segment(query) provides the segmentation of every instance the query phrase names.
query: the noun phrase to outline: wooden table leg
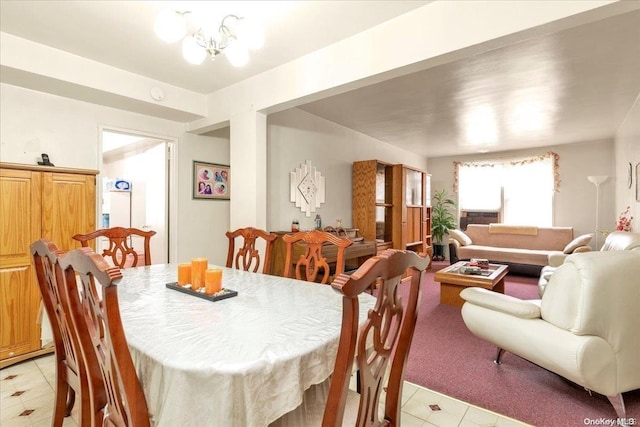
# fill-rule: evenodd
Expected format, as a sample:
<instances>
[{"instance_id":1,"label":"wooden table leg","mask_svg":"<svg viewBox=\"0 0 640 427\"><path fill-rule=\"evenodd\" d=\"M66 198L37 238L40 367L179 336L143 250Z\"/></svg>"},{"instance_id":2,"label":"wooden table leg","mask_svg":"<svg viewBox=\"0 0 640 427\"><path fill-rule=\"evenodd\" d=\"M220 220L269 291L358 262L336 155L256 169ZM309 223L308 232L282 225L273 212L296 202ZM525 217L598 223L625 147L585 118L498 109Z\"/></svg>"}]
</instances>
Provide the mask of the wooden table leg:
<instances>
[{"instance_id":1,"label":"wooden table leg","mask_svg":"<svg viewBox=\"0 0 640 427\"><path fill-rule=\"evenodd\" d=\"M467 287L448 283L440 283L440 300L441 304L445 304L450 305L461 307L465 301L459 296L461 291Z\"/></svg>"}]
</instances>

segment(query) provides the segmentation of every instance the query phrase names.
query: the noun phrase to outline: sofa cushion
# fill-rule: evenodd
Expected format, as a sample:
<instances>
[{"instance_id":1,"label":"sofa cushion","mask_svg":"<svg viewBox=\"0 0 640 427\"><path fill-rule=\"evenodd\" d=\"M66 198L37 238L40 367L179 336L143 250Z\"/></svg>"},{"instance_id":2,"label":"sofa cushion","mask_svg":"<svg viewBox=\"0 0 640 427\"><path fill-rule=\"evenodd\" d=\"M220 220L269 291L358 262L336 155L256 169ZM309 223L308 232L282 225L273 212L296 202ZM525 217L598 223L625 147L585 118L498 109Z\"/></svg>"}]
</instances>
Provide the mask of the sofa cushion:
<instances>
[{"instance_id":1,"label":"sofa cushion","mask_svg":"<svg viewBox=\"0 0 640 427\"><path fill-rule=\"evenodd\" d=\"M448 231L449 237L457 241L462 246L471 245L472 241L470 237L466 235L463 231L456 229Z\"/></svg>"},{"instance_id":2,"label":"sofa cushion","mask_svg":"<svg viewBox=\"0 0 640 427\"><path fill-rule=\"evenodd\" d=\"M585 234L576 238L566 245L563 251L565 254L569 254L575 251L579 246L585 246L589 244L592 238L592 234Z\"/></svg>"},{"instance_id":3,"label":"sofa cushion","mask_svg":"<svg viewBox=\"0 0 640 427\"><path fill-rule=\"evenodd\" d=\"M536 265L541 267L547 265L548 256L553 251L523 249L507 247L497 247L472 244L473 245L461 246L458 250L458 259L484 258L496 263L506 263L521 264Z\"/></svg>"},{"instance_id":4,"label":"sofa cushion","mask_svg":"<svg viewBox=\"0 0 640 427\"><path fill-rule=\"evenodd\" d=\"M495 247L553 251L551 250L562 251L568 243L574 239L572 227L537 227L537 235L533 235L489 233L489 225L477 224L469 224L465 232L471 239L474 245L490 246Z\"/></svg>"}]
</instances>

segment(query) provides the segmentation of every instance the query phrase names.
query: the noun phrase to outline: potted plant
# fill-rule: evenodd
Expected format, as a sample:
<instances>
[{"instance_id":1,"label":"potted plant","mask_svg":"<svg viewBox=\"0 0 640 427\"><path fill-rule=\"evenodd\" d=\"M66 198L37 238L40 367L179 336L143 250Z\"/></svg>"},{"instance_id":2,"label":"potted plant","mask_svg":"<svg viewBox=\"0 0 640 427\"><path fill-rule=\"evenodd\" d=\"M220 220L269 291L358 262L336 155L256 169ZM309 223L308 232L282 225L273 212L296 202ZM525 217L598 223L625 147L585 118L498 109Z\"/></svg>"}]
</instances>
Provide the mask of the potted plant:
<instances>
[{"instance_id":1,"label":"potted plant","mask_svg":"<svg viewBox=\"0 0 640 427\"><path fill-rule=\"evenodd\" d=\"M456 218L450 209L455 208L456 204L448 195L446 189L441 189L432 196L431 219L431 231L433 242L434 260L444 260L444 248L443 237L450 230L455 229L456 225Z\"/></svg>"}]
</instances>

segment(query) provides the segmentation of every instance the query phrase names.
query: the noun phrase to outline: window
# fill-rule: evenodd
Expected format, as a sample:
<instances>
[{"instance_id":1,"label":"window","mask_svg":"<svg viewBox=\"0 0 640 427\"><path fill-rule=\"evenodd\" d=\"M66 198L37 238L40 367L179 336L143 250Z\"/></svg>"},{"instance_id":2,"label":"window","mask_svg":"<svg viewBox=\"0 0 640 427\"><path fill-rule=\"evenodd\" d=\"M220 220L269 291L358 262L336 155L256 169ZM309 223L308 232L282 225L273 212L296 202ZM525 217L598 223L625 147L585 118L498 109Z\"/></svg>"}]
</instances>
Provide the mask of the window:
<instances>
[{"instance_id":1,"label":"window","mask_svg":"<svg viewBox=\"0 0 640 427\"><path fill-rule=\"evenodd\" d=\"M553 226L553 195L559 183L557 174L558 160L557 154L551 152L542 156L529 158L489 162L454 162L455 176L454 188L458 190L460 210L469 211L498 211L502 213L503 222L507 224L547 226Z\"/></svg>"}]
</instances>

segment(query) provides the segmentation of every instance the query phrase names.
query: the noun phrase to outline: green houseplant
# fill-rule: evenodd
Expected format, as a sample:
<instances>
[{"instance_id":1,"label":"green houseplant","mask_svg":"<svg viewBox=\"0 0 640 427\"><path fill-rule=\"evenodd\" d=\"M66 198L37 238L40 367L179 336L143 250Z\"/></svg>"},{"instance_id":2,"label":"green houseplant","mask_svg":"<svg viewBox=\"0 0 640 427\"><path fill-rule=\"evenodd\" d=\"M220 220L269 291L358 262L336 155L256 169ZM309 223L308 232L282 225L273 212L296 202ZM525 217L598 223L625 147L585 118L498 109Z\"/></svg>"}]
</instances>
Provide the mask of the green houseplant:
<instances>
[{"instance_id":1,"label":"green houseplant","mask_svg":"<svg viewBox=\"0 0 640 427\"><path fill-rule=\"evenodd\" d=\"M434 259L444 259L444 250L443 237L448 231L456 228L456 219L452 211L456 205L455 201L450 197L445 189L441 189L432 196L431 219L431 232L433 240L434 252Z\"/></svg>"}]
</instances>

